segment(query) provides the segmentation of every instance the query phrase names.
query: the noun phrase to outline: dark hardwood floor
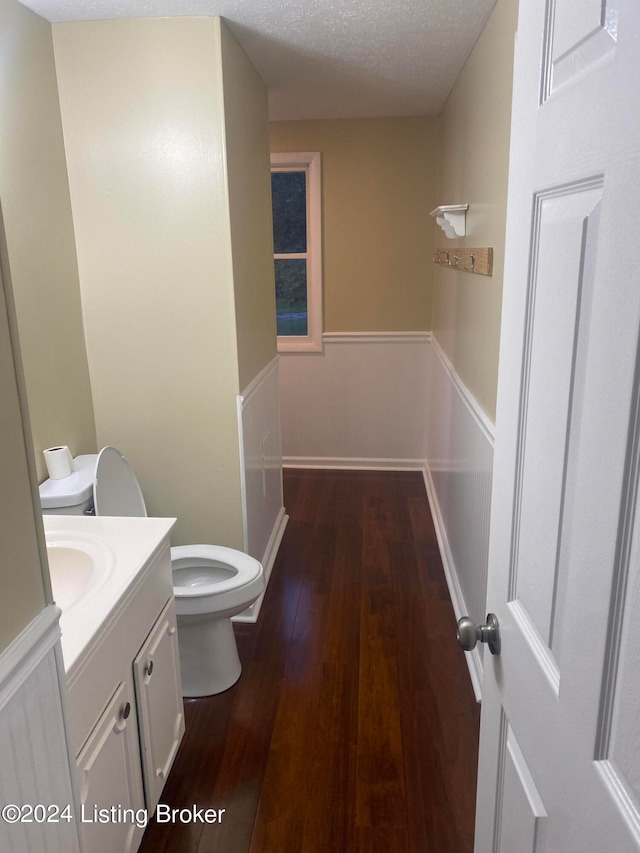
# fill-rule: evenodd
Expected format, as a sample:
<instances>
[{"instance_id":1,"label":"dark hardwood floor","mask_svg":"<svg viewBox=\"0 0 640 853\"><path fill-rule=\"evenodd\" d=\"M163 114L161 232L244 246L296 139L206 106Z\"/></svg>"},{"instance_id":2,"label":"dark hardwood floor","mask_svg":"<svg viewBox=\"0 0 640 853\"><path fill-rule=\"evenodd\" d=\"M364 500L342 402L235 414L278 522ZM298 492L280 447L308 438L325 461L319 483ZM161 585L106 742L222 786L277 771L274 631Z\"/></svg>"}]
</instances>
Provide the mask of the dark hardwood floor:
<instances>
[{"instance_id":1,"label":"dark hardwood floor","mask_svg":"<svg viewBox=\"0 0 640 853\"><path fill-rule=\"evenodd\" d=\"M176 808L209 807L226 810L220 824L149 824L141 851L184 853L369 853L472 853L479 715L464 658L455 640L455 620L447 589L421 474L411 472L285 471L285 505L290 518L257 625L235 625L243 672L238 684L222 695L185 701L187 732L160 801Z\"/></svg>"}]
</instances>

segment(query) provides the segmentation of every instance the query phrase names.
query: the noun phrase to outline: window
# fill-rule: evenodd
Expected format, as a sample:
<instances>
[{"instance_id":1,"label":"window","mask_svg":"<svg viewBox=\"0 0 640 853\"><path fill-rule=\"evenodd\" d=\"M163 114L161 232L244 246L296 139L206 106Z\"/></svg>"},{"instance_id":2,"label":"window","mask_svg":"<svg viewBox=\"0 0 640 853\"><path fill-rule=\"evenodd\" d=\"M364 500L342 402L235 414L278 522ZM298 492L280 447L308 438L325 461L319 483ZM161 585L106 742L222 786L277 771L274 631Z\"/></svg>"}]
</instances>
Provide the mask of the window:
<instances>
[{"instance_id":1,"label":"window","mask_svg":"<svg viewBox=\"0 0 640 853\"><path fill-rule=\"evenodd\" d=\"M274 232L274 259L276 290L276 314L279 351L322 351L322 291L320 152L271 154L273 224Z\"/></svg>"}]
</instances>

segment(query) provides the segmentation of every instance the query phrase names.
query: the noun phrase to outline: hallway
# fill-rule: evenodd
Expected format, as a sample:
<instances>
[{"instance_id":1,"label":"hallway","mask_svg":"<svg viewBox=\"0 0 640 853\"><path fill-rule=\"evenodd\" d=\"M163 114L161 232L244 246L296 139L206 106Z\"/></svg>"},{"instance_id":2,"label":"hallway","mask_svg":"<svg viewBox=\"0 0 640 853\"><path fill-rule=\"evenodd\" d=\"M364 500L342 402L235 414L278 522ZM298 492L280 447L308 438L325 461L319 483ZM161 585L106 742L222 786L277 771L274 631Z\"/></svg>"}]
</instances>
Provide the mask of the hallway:
<instances>
[{"instance_id":1,"label":"hallway","mask_svg":"<svg viewBox=\"0 0 640 853\"><path fill-rule=\"evenodd\" d=\"M286 470L284 474L285 504L290 517L257 625L235 625L243 671L240 681L223 695L185 702L187 733L160 801L174 808L225 808L220 824L151 822L140 851L184 853L366 853L472 853L479 714L463 655L455 640L455 620L445 581L422 477L418 472L319 471Z\"/></svg>"}]
</instances>

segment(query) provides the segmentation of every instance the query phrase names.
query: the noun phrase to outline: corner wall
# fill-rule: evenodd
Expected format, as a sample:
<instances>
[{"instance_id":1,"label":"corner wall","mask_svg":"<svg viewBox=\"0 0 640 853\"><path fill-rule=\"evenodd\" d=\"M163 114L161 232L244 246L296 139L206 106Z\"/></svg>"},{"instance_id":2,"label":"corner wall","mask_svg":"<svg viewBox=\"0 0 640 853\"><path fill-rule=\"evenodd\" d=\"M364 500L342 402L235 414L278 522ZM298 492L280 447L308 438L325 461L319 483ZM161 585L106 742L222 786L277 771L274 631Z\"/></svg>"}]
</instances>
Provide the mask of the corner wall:
<instances>
[{"instance_id":1,"label":"corner wall","mask_svg":"<svg viewBox=\"0 0 640 853\"><path fill-rule=\"evenodd\" d=\"M213 542L241 549L243 545L240 455L236 407L239 382L225 150L220 22L217 18L160 18L53 24L53 32L76 240L98 443L116 445L130 461L140 481L151 515L178 517L173 543Z\"/></svg>"},{"instance_id":2,"label":"corner wall","mask_svg":"<svg viewBox=\"0 0 640 853\"><path fill-rule=\"evenodd\" d=\"M241 391L237 398L244 534L243 549L262 563L266 581L270 574L287 519L283 507L281 443L280 439L278 366L271 205L267 89L240 44L221 21L221 50L224 105L225 155L228 191L238 372ZM263 597L237 617L236 621L256 621Z\"/></svg>"},{"instance_id":3,"label":"corner wall","mask_svg":"<svg viewBox=\"0 0 640 853\"><path fill-rule=\"evenodd\" d=\"M83 326L77 263L50 24L14 0L0 0L0 198L3 210L8 257L19 328L38 479L43 480L47 475L42 450L55 444L68 444L73 454L96 452L96 437Z\"/></svg>"},{"instance_id":4,"label":"corner wall","mask_svg":"<svg viewBox=\"0 0 640 853\"><path fill-rule=\"evenodd\" d=\"M239 381L240 388L245 388L276 355L275 290L273 267L273 239L272 234L267 89L243 50L223 22L221 26L222 72L224 99L225 156L227 171Z\"/></svg>"},{"instance_id":5,"label":"corner wall","mask_svg":"<svg viewBox=\"0 0 640 853\"><path fill-rule=\"evenodd\" d=\"M12 312L11 295L0 276L0 398L2 402L0 409L0 470L2 477L0 492L0 540L2 548L2 597L0 601L0 653L40 614L47 603L52 600L50 588L46 590L41 567L41 559L38 541L44 542L41 519L36 519L29 473L29 454L31 450L27 445L19 387L20 381L20 366L15 363L12 347L12 337L15 329L11 330L9 317Z\"/></svg>"}]
</instances>

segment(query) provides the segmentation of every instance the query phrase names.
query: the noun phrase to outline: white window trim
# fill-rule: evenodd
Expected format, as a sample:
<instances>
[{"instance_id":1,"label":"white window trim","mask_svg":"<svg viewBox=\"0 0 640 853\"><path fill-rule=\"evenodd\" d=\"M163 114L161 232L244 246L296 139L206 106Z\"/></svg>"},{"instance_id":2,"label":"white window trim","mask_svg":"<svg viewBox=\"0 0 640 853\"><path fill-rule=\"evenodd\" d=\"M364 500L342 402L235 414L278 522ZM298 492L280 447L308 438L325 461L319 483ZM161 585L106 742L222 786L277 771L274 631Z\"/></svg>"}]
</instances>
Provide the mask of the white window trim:
<instances>
[{"instance_id":1,"label":"white window trim","mask_svg":"<svg viewBox=\"0 0 640 853\"><path fill-rule=\"evenodd\" d=\"M271 153L271 166L273 171L299 170L303 169L307 175L307 290L308 334L304 336L278 336L277 341L278 352L323 352L322 334L323 330L322 265L322 217L321 194L321 152L294 152L292 153ZM279 259L288 255L277 255ZM305 257L301 254L294 257Z\"/></svg>"}]
</instances>

